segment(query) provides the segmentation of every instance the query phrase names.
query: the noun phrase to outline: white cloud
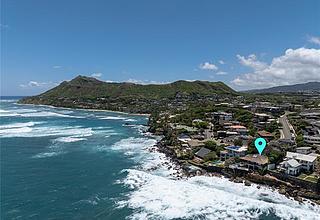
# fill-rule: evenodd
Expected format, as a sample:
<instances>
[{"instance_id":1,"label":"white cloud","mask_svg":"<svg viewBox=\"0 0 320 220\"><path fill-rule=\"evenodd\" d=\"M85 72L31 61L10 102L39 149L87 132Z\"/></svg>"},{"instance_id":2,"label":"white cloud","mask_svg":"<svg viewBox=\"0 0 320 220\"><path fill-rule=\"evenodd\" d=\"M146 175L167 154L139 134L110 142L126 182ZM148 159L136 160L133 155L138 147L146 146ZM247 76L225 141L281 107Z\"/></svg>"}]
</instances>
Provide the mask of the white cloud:
<instances>
[{"instance_id":1,"label":"white cloud","mask_svg":"<svg viewBox=\"0 0 320 220\"><path fill-rule=\"evenodd\" d=\"M56 65L51 68L58 69L62 68L63 67L59 65Z\"/></svg>"},{"instance_id":2,"label":"white cloud","mask_svg":"<svg viewBox=\"0 0 320 220\"><path fill-rule=\"evenodd\" d=\"M104 74L100 73L93 73L92 75L91 73L91 77L98 78L99 78Z\"/></svg>"},{"instance_id":3,"label":"white cloud","mask_svg":"<svg viewBox=\"0 0 320 220\"><path fill-rule=\"evenodd\" d=\"M267 64L262 62L258 61L256 55L252 54L250 54L247 58L243 56L239 55L237 55L237 57L239 60L240 64L243 64L241 65L246 66L252 68L256 70L258 69L262 69L266 68Z\"/></svg>"},{"instance_id":4,"label":"white cloud","mask_svg":"<svg viewBox=\"0 0 320 220\"><path fill-rule=\"evenodd\" d=\"M227 75L229 73L222 71L220 71L215 74L217 75Z\"/></svg>"},{"instance_id":5,"label":"white cloud","mask_svg":"<svg viewBox=\"0 0 320 220\"><path fill-rule=\"evenodd\" d=\"M199 65L199 67L200 69L205 70L211 70L215 71L213 70L218 70L218 67L212 63L208 62L205 62Z\"/></svg>"},{"instance_id":6,"label":"white cloud","mask_svg":"<svg viewBox=\"0 0 320 220\"><path fill-rule=\"evenodd\" d=\"M150 80L145 80L133 79L129 79L125 81L129 83L140 84L144 85L147 84L167 84L171 82L158 81Z\"/></svg>"},{"instance_id":7,"label":"white cloud","mask_svg":"<svg viewBox=\"0 0 320 220\"><path fill-rule=\"evenodd\" d=\"M309 36L308 39L309 42L317 45L320 45L320 37L313 36Z\"/></svg>"},{"instance_id":8,"label":"white cloud","mask_svg":"<svg viewBox=\"0 0 320 220\"><path fill-rule=\"evenodd\" d=\"M20 84L20 87L23 88L46 88L56 86L58 85L58 83L50 82L42 82L32 81L27 82L29 83L24 84Z\"/></svg>"},{"instance_id":9,"label":"white cloud","mask_svg":"<svg viewBox=\"0 0 320 220\"><path fill-rule=\"evenodd\" d=\"M300 48L296 49L287 49L284 55L277 57L273 58L270 64L265 63L258 60L254 54L248 56L247 58L242 56L238 55L237 56L239 60L240 64L251 68L252 72L240 75L233 80L232 83L237 86L245 89L258 88L263 88L281 85L287 85L307 82L314 81L320 81L320 49L306 48Z\"/></svg>"},{"instance_id":10,"label":"white cloud","mask_svg":"<svg viewBox=\"0 0 320 220\"><path fill-rule=\"evenodd\" d=\"M226 63L222 60L217 61L220 63L218 64L224 65Z\"/></svg>"}]
</instances>

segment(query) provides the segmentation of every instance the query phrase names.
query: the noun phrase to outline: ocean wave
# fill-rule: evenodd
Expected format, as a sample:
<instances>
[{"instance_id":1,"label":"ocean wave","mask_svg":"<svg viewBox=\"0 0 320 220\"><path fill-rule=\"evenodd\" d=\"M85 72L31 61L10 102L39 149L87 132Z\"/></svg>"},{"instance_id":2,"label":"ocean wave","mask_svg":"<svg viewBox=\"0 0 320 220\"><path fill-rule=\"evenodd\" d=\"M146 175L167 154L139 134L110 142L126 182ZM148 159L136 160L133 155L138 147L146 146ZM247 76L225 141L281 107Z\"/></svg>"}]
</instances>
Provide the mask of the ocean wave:
<instances>
[{"instance_id":1,"label":"ocean wave","mask_svg":"<svg viewBox=\"0 0 320 220\"><path fill-rule=\"evenodd\" d=\"M142 171L132 169L128 171L128 175L124 182L128 187L134 190L127 195L127 199L118 202L119 207L127 206L135 211L131 219L224 219L256 219L262 214L267 215L272 214L284 219L291 219L295 218L302 219L317 219L320 213L319 207L314 207L307 203L301 204L267 188L257 189L255 185L248 187L241 184L234 183L224 178L202 176L198 176L182 180L176 180Z\"/></svg>"},{"instance_id":2,"label":"ocean wave","mask_svg":"<svg viewBox=\"0 0 320 220\"><path fill-rule=\"evenodd\" d=\"M55 136L61 136L84 137L88 137L93 135L94 131L90 128L86 128L79 126L45 126L33 127L26 125L22 127L21 127L6 129L0 129L0 137L34 137Z\"/></svg>"},{"instance_id":3,"label":"ocean wave","mask_svg":"<svg viewBox=\"0 0 320 220\"><path fill-rule=\"evenodd\" d=\"M108 116L106 117L99 117L99 119L106 120L125 120L128 118L117 116Z\"/></svg>"},{"instance_id":4,"label":"ocean wave","mask_svg":"<svg viewBox=\"0 0 320 220\"><path fill-rule=\"evenodd\" d=\"M146 151L144 150L148 147L150 147L156 144L156 140L155 139L145 138L137 138L131 137L129 138L123 139L119 141L112 145L111 149L115 150L122 151L127 154L142 153L141 151Z\"/></svg>"},{"instance_id":5,"label":"ocean wave","mask_svg":"<svg viewBox=\"0 0 320 220\"><path fill-rule=\"evenodd\" d=\"M55 151L53 152L45 152L34 155L32 158L38 158L36 159L43 158L54 157L65 153L66 152L60 151Z\"/></svg>"},{"instance_id":6,"label":"ocean wave","mask_svg":"<svg viewBox=\"0 0 320 220\"><path fill-rule=\"evenodd\" d=\"M30 127L31 127L37 124L42 124L46 122L34 122L30 121L32 122L18 123L14 123L10 124L0 125L0 130L3 129L17 128Z\"/></svg>"},{"instance_id":7,"label":"ocean wave","mask_svg":"<svg viewBox=\"0 0 320 220\"><path fill-rule=\"evenodd\" d=\"M76 142L80 141L87 140L87 138L83 138L71 136L69 137L61 137L54 140L54 142L58 142L69 143Z\"/></svg>"},{"instance_id":8,"label":"ocean wave","mask_svg":"<svg viewBox=\"0 0 320 220\"><path fill-rule=\"evenodd\" d=\"M56 117L75 118L85 118L84 116L80 116L68 115L74 112L70 111L63 111L59 112L45 111L39 111L32 109L23 109L5 110L1 109L0 112L0 116L5 117Z\"/></svg>"},{"instance_id":9,"label":"ocean wave","mask_svg":"<svg viewBox=\"0 0 320 220\"><path fill-rule=\"evenodd\" d=\"M15 102L19 100L17 99L0 99L0 102L5 102L3 103L11 102Z\"/></svg>"}]
</instances>

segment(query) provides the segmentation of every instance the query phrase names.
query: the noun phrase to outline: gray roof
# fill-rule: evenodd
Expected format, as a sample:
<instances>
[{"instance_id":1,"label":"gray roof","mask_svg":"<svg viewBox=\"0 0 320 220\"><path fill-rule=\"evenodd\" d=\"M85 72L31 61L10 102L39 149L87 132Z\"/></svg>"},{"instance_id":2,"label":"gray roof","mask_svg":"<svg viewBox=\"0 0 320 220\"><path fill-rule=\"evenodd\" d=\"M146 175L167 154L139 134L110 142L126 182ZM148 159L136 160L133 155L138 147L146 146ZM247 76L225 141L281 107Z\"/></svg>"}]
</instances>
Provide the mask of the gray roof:
<instances>
[{"instance_id":1,"label":"gray roof","mask_svg":"<svg viewBox=\"0 0 320 220\"><path fill-rule=\"evenodd\" d=\"M291 159L287 161L287 163L290 167L294 167L295 168L300 166L301 164L297 161L295 159Z\"/></svg>"},{"instance_id":2,"label":"gray roof","mask_svg":"<svg viewBox=\"0 0 320 220\"><path fill-rule=\"evenodd\" d=\"M212 151L204 147L202 147L198 152L197 151L195 155L201 158L204 158L207 154L211 152Z\"/></svg>"}]
</instances>

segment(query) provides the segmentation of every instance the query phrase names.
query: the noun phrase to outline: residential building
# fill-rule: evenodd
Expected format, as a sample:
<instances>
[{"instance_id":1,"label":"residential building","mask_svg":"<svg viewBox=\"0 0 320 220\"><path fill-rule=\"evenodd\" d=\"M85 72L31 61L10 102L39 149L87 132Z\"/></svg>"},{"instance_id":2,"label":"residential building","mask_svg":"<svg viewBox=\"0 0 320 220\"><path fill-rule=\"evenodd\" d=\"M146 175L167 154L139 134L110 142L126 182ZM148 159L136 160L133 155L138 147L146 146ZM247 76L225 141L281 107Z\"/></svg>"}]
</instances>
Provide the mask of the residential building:
<instances>
[{"instance_id":1,"label":"residential building","mask_svg":"<svg viewBox=\"0 0 320 220\"><path fill-rule=\"evenodd\" d=\"M300 164L297 160L293 159L288 159L290 160L286 160L280 163L280 170L283 170L286 174L295 176L299 175L302 168L302 164Z\"/></svg>"},{"instance_id":2,"label":"residential building","mask_svg":"<svg viewBox=\"0 0 320 220\"><path fill-rule=\"evenodd\" d=\"M270 132L264 131L258 131L258 136L263 138L269 141L271 141L274 137Z\"/></svg>"},{"instance_id":3,"label":"residential building","mask_svg":"<svg viewBox=\"0 0 320 220\"><path fill-rule=\"evenodd\" d=\"M220 152L220 160L223 161L229 158L234 157L238 157L245 156L248 149L247 147L243 146L229 146L225 147L225 150L221 151Z\"/></svg>"},{"instance_id":4,"label":"residential building","mask_svg":"<svg viewBox=\"0 0 320 220\"><path fill-rule=\"evenodd\" d=\"M250 170L257 170L266 168L269 162L268 157L264 156L265 155L250 154L240 158L244 163L246 167Z\"/></svg>"},{"instance_id":5,"label":"residential building","mask_svg":"<svg viewBox=\"0 0 320 220\"><path fill-rule=\"evenodd\" d=\"M285 161L286 160L291 159L295 159L297 161L302 165L301 168L308 171L313 170L315 166L315 162L317 157L315 156L302 154L300 153L291 152L287 152Z\"/></svg>"},{"instance_id":6,"label":"residential building","mask_svg":"<svg viewBox=\"0 0 320 220\"><path fill-rule=\"evenodd\" d=\"M298 147L297 149L296 147L296 152L302 154L310 154L312 152L312 148L310 147Z\"/></svg>"},{"instance_id":7,"label":"residential building","mask_svg":"<svg viewBox=\"0 0 320 220\"><path fill-rule=\"evenodd\" d=\"M199 151L195 153L195 156L201 159L204 159L205 157L206 156L212 151L204 147L202 147Z\"/></svg>"},{"instance_id":8,"label":"residential building","mask_svg":"<svg viewBox=\"0 0 320 220\"><path fill-rule=\"evenodd\" d=\"M319 135L315 136L304 135L304 137L303 135L305 143L312 144L320 144L320 137Z\"/></svg>"}]
</instances>

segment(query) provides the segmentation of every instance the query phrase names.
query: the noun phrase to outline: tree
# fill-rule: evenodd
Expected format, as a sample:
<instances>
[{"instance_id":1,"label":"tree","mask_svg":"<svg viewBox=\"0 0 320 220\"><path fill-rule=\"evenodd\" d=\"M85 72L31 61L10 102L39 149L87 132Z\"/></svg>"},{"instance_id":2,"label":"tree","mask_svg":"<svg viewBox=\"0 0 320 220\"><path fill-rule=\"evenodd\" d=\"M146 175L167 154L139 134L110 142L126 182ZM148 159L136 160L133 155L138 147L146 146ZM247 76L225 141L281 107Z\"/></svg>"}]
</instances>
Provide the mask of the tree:
<instances>
[{"instance_id":1,"label":"tree","mask_svg":"<svg viewBox=\"0 0 320 220\"><path fill-rule=\"evenodd\" d=\"M205 142L205 147L213 151L216 151L217 145L215 141L211 140Z\"/></svg>"},{"instance_id":2,"label":"tree","mask_svg":"<svg viewBox=\"0 0 320 220\"><path fill-rule=\"evenodd\" d=\"M243 145L243 141L240 139L235 139L233 143L234 143L235 146L242 146Z\"/></svg>"},{"instance_id":3,"label":"tree","mask_svg":"<svg viewBox=\"0 0 320 220\"><path fill-rule=\"evenodd\" d=\"M217 154L213 151L209 153L204 157L204 161L207 161L205 162L210 161L217 160L218 159Z\"/></svg>"}]
</instances>

